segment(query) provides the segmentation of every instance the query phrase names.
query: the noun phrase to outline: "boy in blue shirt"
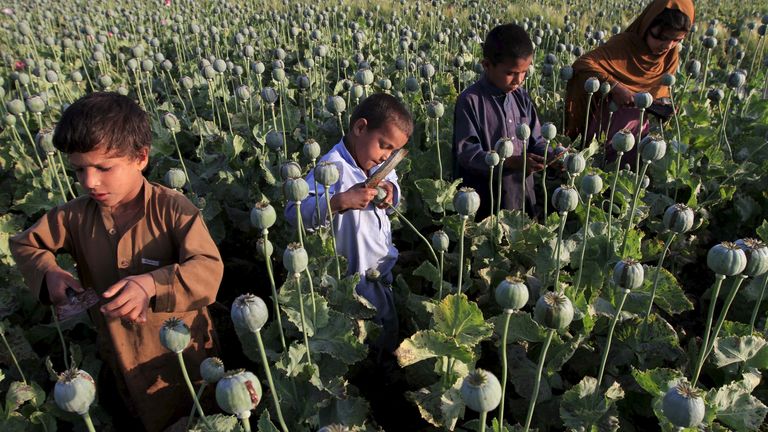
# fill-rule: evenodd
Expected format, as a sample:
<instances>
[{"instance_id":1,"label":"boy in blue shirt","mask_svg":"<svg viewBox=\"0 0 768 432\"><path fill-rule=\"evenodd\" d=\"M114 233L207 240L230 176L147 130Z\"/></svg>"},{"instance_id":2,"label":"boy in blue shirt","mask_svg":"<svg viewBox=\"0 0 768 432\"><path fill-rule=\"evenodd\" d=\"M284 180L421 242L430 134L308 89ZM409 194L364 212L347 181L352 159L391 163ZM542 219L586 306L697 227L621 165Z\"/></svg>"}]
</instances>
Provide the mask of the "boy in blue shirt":
<instances>
[{"instance_id":1,"label":"boy in blue shirt","mask_svg":"<svg viewBox=\"0 0 768 432\"><path fill-rule=\"evenodd\" d=\"M319 159L335 164L339 172L339 180L326 190L319 183L314 191L314 172L310 172L306 180L310 188L310 195L301 204L303 222L309 229L327 224L328 216L325 193L329 193L338 253L348 259L347 274L359 273L362 279L355 290L378 309L374 320L382 326L382 333L374 345L388 353L393 352L397 345L398 323L391 287L392 279L391 271L397 259L398 253L392 242L390 221L386 209L389 204L396 206L400 199L400 189L395 171L390 172L378 186L388 192L384 202L376 206L372 202L377 193L376 188L367 188L364 183L394 151L404 147L413 131L413 120L406 107L390 94L378 93L370 96L361 102L351 114L349 132L327 153ZM297 225L295 203L288 203L284 214L291 225ZM369 270L376 270L380 275L377 281L364 277ZM319 218L315 210L317 202Z\"/></svg>"}]
</instances>

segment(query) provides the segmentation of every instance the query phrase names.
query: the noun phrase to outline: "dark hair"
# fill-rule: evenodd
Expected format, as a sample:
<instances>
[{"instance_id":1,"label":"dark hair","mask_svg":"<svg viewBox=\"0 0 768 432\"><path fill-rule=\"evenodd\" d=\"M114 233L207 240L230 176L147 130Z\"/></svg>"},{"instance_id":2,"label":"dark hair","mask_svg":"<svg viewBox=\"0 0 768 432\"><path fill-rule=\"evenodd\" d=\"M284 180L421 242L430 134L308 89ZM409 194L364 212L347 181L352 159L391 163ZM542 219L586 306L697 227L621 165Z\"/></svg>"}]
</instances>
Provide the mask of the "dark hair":
<instances>
[{"instance_id":1,"label":"dark hair","mask_svg":"<svg viewBox=\"0 0 768 432\"><path fill-rule=\"evenodd\" d=\"M689 32L692 25L690 18L680 10L667 8L655 17L648 28L649 29L656 27L660 27L664 30L680 31L685 32Z\"/></svg>"},{"instance_id":2,"label":"dark hair","mask_svg":"<svg viewBox=\"0 0 768 432\"><path fill-rule=\"evenodd\" d=\"M100 148L121 156L139 157L143 149L149 150L152 138L148 116L132 99L113 92L94 92L77 100L65 110L54 131L53 144L59 150L65 153L85 153Z\"/></svg>"},{"instance_id":3,"label":"dark hair","mask_svg":"<svg viewBox=\"0 0 768 432\"><path fill-rule=\"evenodd\" d=\"M362 118L366 119L368 128L373 129L377 129L382 127L388 123L393 123L403 132L409 137L413 131L413 120L411 115L407 108L395 97L385 93L375 93L366 98L356 106L351 115L350 120L350 127L358 120Z\"/></svg>"},{"instance_id":4,"label":"dark hair","mask_svg":"<svg viewBox=\"0 0 768 432\"><path fill-rule=\"evenodd\" d=\"M488 33L482 46L484 59L489 60L491 64L495 65L506 60L511 60L524 59L532 56L534 48L531 40L528 34L521 26L514 24L503 24L495 27Z\"/></svg>"}]
</instances>

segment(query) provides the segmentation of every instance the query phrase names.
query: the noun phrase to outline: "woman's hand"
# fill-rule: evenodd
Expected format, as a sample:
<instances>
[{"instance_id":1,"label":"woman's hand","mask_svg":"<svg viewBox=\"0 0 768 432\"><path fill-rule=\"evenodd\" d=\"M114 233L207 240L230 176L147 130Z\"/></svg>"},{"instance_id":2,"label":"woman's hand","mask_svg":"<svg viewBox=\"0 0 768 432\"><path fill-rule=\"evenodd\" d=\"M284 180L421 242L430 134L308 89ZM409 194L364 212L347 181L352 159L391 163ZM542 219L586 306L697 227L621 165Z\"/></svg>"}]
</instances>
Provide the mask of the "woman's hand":
<instances>
[{"instance_id":1,"label":"woman's hand","mask_svg":"<svg viewBox=\"0 0 768 432\"><path fill-rule=\"evenodd\" d=\"M621 83L617 82L614 86L611 91L612 99L619 107L628 106L634 106L634 97L635 93L623 86Z\"/></svg>"}]
</instances>

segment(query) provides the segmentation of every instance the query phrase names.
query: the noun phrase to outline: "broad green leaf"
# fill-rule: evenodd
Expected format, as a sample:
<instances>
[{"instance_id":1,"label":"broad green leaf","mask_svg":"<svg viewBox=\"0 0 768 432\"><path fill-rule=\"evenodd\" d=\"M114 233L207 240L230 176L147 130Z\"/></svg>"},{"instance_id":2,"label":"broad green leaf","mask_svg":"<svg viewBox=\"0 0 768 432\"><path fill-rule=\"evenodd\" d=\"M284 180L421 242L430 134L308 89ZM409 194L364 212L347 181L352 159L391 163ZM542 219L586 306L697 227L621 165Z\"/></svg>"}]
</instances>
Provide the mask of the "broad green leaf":
<instances>
[{"instance_id":1,"label":"broad green leaf","mask_svg":"<svg viewBox=\"0 0 768 432\"><path fill-rule=\"evenodd\" d=\"M414 184L419 191L424 202L433 213L442 213L447 210L452 210L452 201L456 191L462 179L458 179L451 183L443 180L435 180L427 178L415 180Z\"/></svg>"},{"instance_id":2,"label":"broad green leaf","mask_svg":"<svg viewBox=\"0 0 768 432\"><path fill-rule=\"evenodd\" d=\"M597 387L597 379L587 376L582 379L579 383L565 392L560 403L560 415L566 427L578 430L588 430L594 425L599 422L602 417L608 414L609 410L614 403L624 397L624 392L618 382L614 382L603 395Z\"/></svg>"},{"instance_id":3,"label":"broad green leaf","mask_svg":"<svg viewBox=\"0 0 768 432\"><path fill-rule=\"evenodd\" d=\"M768 243L768 220L764 219L762 223L756 230L757 235L758 235L763 242Z\"/></svg>"},{"instance_id":4,"label":"broad green leaf","mask_svg":"<svg viewBox=\"0 0 768 432\"><path fill-rule=\"evenodd\" d=\"M319 352L327 354L348 364L352 364L364 359L367 353L367 349L365 345L358 341L354 333L354 325L352 320L341 313L331 310L328 313L328 324L318 329L314 336L309 341L310 347L312 352Z\"/></svg>"},{"instance_id":5,"label":"broad green leaf","mask_svg":"<svg viewBox=\"0 0 768 432\"><path fill-rule=\"evenodd\" d=\"M459 295L451 294L444 298L440 303L434 313L434 329L437 331L456 339L459 344L473 346L485 339L491 336L493 329L492 325L485 321L482 312L475 302L470 302L464 294Z\"/></svg>"},{"instance_id":6,"label":"broad green leaf","mask_svg":"<svg viewBox=\"0 0 768 432\"><path fill-rule=\"evenodd\" d=\"M762 338L754 336L749 336L739 337L731 336L733 337L717 338L714 344L713 361L717 367L722 367L730 364L746 362L757 355L762 348L766 346L767 342Z\"/></svg>"},{"instance_id":7,"label":"broad green leaf","mask_svg":"<svg viewBox=\"0 0 768 432\"><path fill-rule=\"evenodd\" d=\"M693 310L693 305L686 296L680 284L674 276L667 270L662 268L655 295L654 304L669 314L673 315L688 311ZM657 267L645 266L645 276L643 284L640 288L633 290L627 300L626 309L644 315L647 309L657 271Z\"/></svg>"},{"instance_id":8,"label":"broad green leaf","mask_svg":"<svg viewBox=\"0 0 768 432\"><path fill-rule=\"evenodd\" d=\"M344 398L338 398L331 399L330 404L326 407L322 408L318 414L321 424L327 425L334 424L341 424L349 427L356 426L364 426L370 410L369 403L362 397L351 396Z\"/></svg>"},{"instance_id":9,"label":"broad green leaf","mask_svg":"<svg viewBox=\"0 0 768 432\"><path fill-rule=\"evenodd\" d=\"M646 319L636 318L625 322L617 328L615 335L615 343L612 348L615 352L614 358L623 358L630 359L632 364L643 369L649 369L662 366L678 359L685 354L679 345L678 336L674 328L660 316L653 314Z\"/></svg>"},{"instance_id":10,"label":"broad green leaf","mask_svg":"<svg viewBox=\"0 0 768 432\"><path fill-rule=\"evenodd\" d=\"M364 297L359 295L355 289L360 280L360 275L356 272L354 275L345 277L330 289L327 296L329 303L334 309L342 312L354 318L363 319L370 319L375 316L376 308Z\"/></svg>"},{"instance_id":11,"label":"broad green leaf","mask_svg":"<svg viewBox=\"0 0 768 432\"><path fill-rule=\"evenodd\" d=\"M271 421L270 415L268 410L264 410L264 411L260 417L257 424L259 432L280 432L276 425Z\"/></svg>"},{"instance_id":12,"label":"broad green leaf","mask_svg":"<svg viewBox=\"0 0 768 432\"><path fill-rule=\"evenodd\" d=\"M510 316L509 326L507 338L507 344L511 344L519 341L538 342L542 342L546 340L547 330L535 322L530 313L519 311L514 311ZM500 341L504 330L504 326L506 318L506 314L501 314L493 318L494 328L494 333L498 336Z\"/></svg>"},{"instance_id":13,"label":"broad green leaf","mask_svg":"<svg viewBox=\"0 0 768 432\"><path fill-rule=\"evenodd\" d=\"M220 414L215 414L211 415L205 415L214 432L241 432L242 430L241 424L235 416L231 416ZM209 430L204 426L206 425L197 418L195 424L190 430L190 432L204 432ZM259 431L263 430L270 431L270 429L262 429L262 423L260 418L258 425ZM267 417L268 419L268 412L265 410Z\"/></svg>"},{"instance_id":14,"label":"broad green leaf","mask_svg":"<svg viewBox=\"0 0 768 432\"><path fill-rule=\"evenodd\" d=\"M453 430L458 419L463 417L465 412L465 406L461 399L459 389L461 384L461 380L457 380L454 386L444 391L440 382L427 388L423 388L417 391L407 392L405 397L416 405L423 419L437 427L443 427L449 430Z\"/></svg>"},{"instance_id":15,"label":"broad green leaf","mask_svg":"<svg viewBox=\"0 0 768 432\"><path fill-rule=\"evenodd\" d=\"M440 278L439 268L438 270L431 261L424 261L412 272L416 276L420 276L434 284L437 284Z\"/></svg>"},{"instance_id":16,"label":"broad green leaf","mask_svg":"<svg viewBox=\"0 0 768 432\"><path fill-rule=\"evenodd\" d=\"M433 330L426 330L424 331L419 331L407 339L402 342L395 352L400 366L403 367L431 358L442 356L448 356L453 357L463 362L468 363L473 362L473 352L467 347L462 345L458 345L455 340L443 334Z\"/></svg>"},{"instance_id":17,"label":"broad green leaf","mask_svg":"<svg viewBox=\"0 0 768 432\"><path fill-rule=\"evenodd\" d=\"M632 375L637 383L648 393L655 397L662 397L670 387L674 386L683 378L683 374L679 371L674 369L662 368L651 369L643 371L633 368Z\"/></svg>"},{"instance_id":18,"label":"broad green leaf","mask_svg":"<svg viewBox=\"0 0 768 432\"><path fill-rule=\"evenodd\" d=\"M744 380L726 385L720 388L710 390L707 394L707 401L715 407L717 419L735 430L756 430L762 425L768 412L768 407L755 397L750 394L760 382L760 375L753 373L744 373Z\"/></svg>"},{"instance_id":19,"label":"broad green leaf","mask_svg":"<svg viewBox=\"0 0 768 432\"><path fill-rule=\"evenodd\" d=\"M529 400L532 396L535 383L535 379L537 371L537 364L530 360L525 349L518 345L509 345L507 348L507 359L508 379L514 386L516 393ZM538 403L552 399L552 387L546 374L542 374L539 387L537 399Z\"/></svg>"},{"instance_id":20,"label":"broad green leaf","mask_svg":"<svg viewBox=\"0 0 768 432\"><path fill-rule=\"evenodd\" d=\"M315 300L316 314L313 309L309 287L305 272L301 278L301 285L304 314L304 330L310 338L315 334L318 329L328 325L328 314L329 310L327 301L319 295L315 294ZM299 300L299 292L296 288L296 280L293 278L289 278L280 289L278 293L278 298L282 309L286 314L289 321L295 325L297 329L302 330L302 325L301 304Z\"/></svg>"},{"instance_id":21,"label":"broad green leaf","mask_svg":"<svg viewBox=\"0 0 768 432\"><path fill-rule=\"evenodd\" d=\"M23 197L15 201L13 207L14 209L22 212L28 216L32 216L42 212L47 211L52 208L54 204L60 201L60 197L57 199L55 195L46 189L40 188L34 188L34 189L27 191Z\"/></svg>"},{"instance_id":22,"label":"broad green leaf","mask_svg":"<svg viewBox=\"0 0 768 432\"><path fill-rule=\"evenodd\" d=\"M557 345L552 346L548 352L545 366L548 374L553 374L560 371L564 365L568 362L577 350L582 344L586 338L583 334L580 334L570 340Z\"/></svg>"}]
</instances>

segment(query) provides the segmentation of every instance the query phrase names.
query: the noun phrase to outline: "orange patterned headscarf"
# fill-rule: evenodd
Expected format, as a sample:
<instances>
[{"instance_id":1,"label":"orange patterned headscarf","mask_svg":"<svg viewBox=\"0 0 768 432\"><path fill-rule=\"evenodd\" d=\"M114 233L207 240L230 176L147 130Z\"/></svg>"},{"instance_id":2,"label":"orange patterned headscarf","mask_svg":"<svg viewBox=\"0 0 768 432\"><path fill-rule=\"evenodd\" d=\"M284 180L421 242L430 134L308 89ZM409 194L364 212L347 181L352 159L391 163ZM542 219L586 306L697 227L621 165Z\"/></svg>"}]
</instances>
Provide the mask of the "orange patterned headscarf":
<instances>
[{"instance_id":1,"label":"orange patterned headscarf","mask_svg":"<svg viewBox=\"0 0 768 432\"><path fill-rule=\"evenodd\" d=\"M630 25L625 31L614 36L603 45L581 56L573 65L574 75L568 84L565 108L568 114L567 134L572 137L582 132L586 110L587 96L583 86L587 79L594 76L603 81L608 80L612 83L616 80L633 92L649 92L654 98L669 97L669 89L659 83L665 73L675 74L679 60L678 49L673 49L661 56L651 53L645 41L645 36L655 18L666 9L680 10L694 22L695 9L692 0L654 0L645 9Z\"/></svg>"}]
</instances>

